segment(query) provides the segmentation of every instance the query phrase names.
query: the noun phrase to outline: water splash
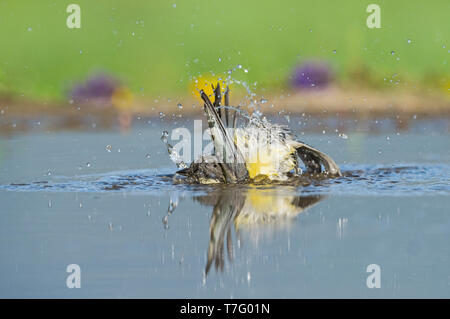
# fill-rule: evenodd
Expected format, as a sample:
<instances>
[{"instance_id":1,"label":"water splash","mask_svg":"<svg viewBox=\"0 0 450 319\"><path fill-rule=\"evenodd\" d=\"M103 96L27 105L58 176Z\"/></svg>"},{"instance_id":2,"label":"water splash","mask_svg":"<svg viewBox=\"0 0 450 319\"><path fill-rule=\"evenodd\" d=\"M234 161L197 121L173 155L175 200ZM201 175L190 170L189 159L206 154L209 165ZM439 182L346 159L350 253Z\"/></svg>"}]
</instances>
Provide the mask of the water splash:
<instances>
[{"instance_id":1,"label":"water splash","mask_svg":"<svg viewBox=\"0 0 450 319\"><path fill-rule=\"evenodd\" d=\"M170 159L177 165L178 169L183 169L188 167L184 162L179 154L176 150L168 141L168 135L169 135L168 131L164 130L162 133L161 140L166 146Z\"/></svg>"},{"instance_id":2,"label":"water splash","mask_svg":"<svg viewBox=\"0 0 450 319\"><path fill-rule=\"evenodd\" d=\"M303 195L385 196L450 195L450 165L441 164L439 165L400 165L384 166L362 165L346 165L341 167L343 176L339 178L312 181L308 184L294 187L288 183L282 184L275 184L271 186L275 189L285 190L290 193L294 192ZM242 185L222 186L178 184L173 179L172 169L164 170L123 171L72 177L61 177L52 181L42 181L26 183L14 183L6 185L0 185L0 190L34 192L89 192L98 193L116 191L123 191L143 193L182 193L189 192L196 196L202 194L214 187L242 187ZM169 207L169 211L175 209L178 201L174 196L173 202ZM255 185L248 185L249 189ZM257 186L264 188L268 186Z\"/></svg>"}]
</instances>

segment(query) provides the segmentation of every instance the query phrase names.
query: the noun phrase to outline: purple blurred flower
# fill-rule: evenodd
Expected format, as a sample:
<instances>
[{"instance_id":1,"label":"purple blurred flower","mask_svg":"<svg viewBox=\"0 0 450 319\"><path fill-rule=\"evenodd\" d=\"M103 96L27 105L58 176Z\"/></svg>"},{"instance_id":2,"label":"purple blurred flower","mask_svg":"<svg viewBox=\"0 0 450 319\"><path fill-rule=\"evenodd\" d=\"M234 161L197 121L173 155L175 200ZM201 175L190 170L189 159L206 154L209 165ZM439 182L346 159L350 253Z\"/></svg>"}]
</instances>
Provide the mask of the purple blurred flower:
<instances>
[{"instance_id":1,"label":"purple blurred flower","mask_svg":"<svg viewBox=\"0 0 450 319\"><path fill-rule=\"evenodd\" d=\"M76 102L99 102L106 103L110 102L113 93L115 89L119 86L119 82L112 77L107 75L100 74L98 75L94 75L87 79L85 83L78 84L74 86L70 92L70 97Z\"/></svg>"},{"instance_id":2,"label":"purple blurred flower","mask_svg":"<svg viewBox=\"0 0 450 319\"><path fill-rule=\"evenodd\" d=\"M292 86L295 88L306 89L323 88L329 85L333 78L333 73L331 68L328 64L324 62L308 61L299 66L295 68L291 78L292 80Z\"/></svg>"}]
</instances>

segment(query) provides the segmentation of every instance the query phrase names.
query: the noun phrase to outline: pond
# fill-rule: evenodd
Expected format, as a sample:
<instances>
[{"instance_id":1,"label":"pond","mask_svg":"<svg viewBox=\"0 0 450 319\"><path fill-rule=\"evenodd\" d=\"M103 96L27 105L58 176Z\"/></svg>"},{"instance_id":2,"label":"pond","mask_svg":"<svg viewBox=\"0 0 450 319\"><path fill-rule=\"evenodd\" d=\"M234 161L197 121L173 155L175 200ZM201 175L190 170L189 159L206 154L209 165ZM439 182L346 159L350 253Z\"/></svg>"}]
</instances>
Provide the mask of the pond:
<instances>
[{"instance_id":1,"label":"pond","mask_svg":"<svg viewBox=\"0 0 450 319\"><path fill-rule=\"evenodd\" d=\"M449 121L440 119L416 119L406 127L398 128L387 119L348 120L345 136L334 129L343 123L342 119L309 119L304 126L301 119L291 116L289 124L301 140L329 154L341 167L343 177L302 186L193 186L174 184L171 178L176 169L160 139L161 132L179 126L192 127L192 118L175 121L139 118L126 134L113 127L88 124L89 129L50 127L41 119L33 119L30 130L4 133L0 139L0 297L126 298L287 298L360 297L364 298L421 297L450 297L450 156ZM66 267L71 264L79 265L81 272L81 289L68 289ZM380 266L380 288L369 288L367 267L373 264Z\"/></svg>"}]
</instances>

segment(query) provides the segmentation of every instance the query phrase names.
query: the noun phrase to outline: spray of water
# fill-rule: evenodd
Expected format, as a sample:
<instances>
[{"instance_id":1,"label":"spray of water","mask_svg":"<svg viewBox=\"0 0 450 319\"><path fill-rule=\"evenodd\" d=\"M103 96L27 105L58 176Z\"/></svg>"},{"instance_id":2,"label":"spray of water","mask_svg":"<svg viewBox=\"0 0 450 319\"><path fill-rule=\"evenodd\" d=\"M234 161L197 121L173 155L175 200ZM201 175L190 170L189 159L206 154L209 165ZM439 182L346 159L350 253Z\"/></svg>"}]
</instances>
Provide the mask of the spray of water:
<instances>
[{"instance_id":1,"label":"spray of water","mask_svg":"<svg viewBox=\"0 0 450 319\"><path fill-rule=\"evenodd\" d=\"M168 141L168 137L169 133L166 130L162 132L161 140L166 146L170 159L176 164L179 169L183 169L188 167L176 150Z\"/></svg>"}]
</instances>

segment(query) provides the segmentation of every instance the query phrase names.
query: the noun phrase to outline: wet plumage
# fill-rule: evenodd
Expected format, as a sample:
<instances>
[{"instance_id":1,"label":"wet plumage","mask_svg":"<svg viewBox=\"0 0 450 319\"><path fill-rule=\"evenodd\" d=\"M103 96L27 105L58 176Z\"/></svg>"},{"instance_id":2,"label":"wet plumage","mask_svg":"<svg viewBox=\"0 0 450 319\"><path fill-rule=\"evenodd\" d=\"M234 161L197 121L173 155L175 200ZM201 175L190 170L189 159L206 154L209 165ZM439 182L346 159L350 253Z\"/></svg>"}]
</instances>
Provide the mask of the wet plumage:
<instances>
[{"instance_id":1,"label":"wet plumage","mask_svg":"<svg viewBox=\"0 0 450 319\"><path fill-rule=\"evenodd\" d=\"M294 176L300 176L301 170L298 166L299 159L304 163L308 174L317 174L322 173L326 176L340 176L340 170L337 164L325 154L303 143L296 140L287 126L273 124L263 118L250 117L246 126L237 127L238 108L229 108L229 91L227 87L224 98L224 106L220 106L222 99L219 83L214 90L215 94L214 105L203 91L200 92L203 101L214 146L214 155L202 156L202 160L193 163L187 168L177 172L177 176L183 176L186 182L206 184L215 183L244 183L254 181L285 181Z\"/></svg>"}]
</instances>

